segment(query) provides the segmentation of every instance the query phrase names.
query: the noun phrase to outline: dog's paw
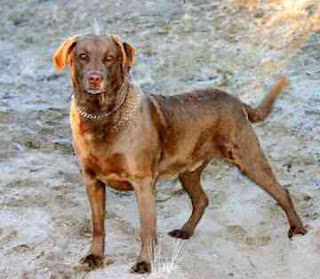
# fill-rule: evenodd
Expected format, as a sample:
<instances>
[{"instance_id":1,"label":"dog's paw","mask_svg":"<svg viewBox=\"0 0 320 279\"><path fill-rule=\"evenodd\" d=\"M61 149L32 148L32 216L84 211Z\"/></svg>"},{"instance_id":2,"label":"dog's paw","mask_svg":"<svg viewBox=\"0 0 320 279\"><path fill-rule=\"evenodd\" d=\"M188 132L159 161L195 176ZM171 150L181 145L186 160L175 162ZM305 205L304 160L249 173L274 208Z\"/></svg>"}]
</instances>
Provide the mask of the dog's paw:
<instances>
[{"instance_id":1,"label":"dog's paw","mask_svg":"<svg viewBox=\"0 0 320 279\"><path fill-rule=\"evenodd\" d=\"M151 268L151 264L144 261L140 261L142 262L137 262L130 270L131 273L136 273L140 274L149 273L152 271Z\"/></svg>"},{"instance_id":2,"label":"dog's paw","mask_svg":"<svg viewBox=\"0 0 320 279\"><path fill-rule=\"evenodd\" d=\"M289 229L288 236L290 239L295 235L301 234L299 235L305 235L307 233L307 229L305 227L301 226L299 227L292 227Z\"/></svg>"},{"instance_id":3,"label":"dog's paw","mask_svg":"<svg viewBox=\"0 0 320 279\"><path fill-rule=\"evenodd\" d=\"M112 262L108 262L105 258L105 257L98 256L91 254L89 254L81 259L80 262L76 267L76 269L81 270L91 270L104 267L106 264L110 264Z\"/></svg>"},{"instance_id":4,"label":"dog's paw","mask_svg":"<svg viewBox=\"0 0 320 279\"><path fill-rule=\"evenodd\" d=\"M174 230L168 233L171 237L183 239L187 239L191 238L192 234L187 232L183 230Z\"/></svg>"}]
</instances>

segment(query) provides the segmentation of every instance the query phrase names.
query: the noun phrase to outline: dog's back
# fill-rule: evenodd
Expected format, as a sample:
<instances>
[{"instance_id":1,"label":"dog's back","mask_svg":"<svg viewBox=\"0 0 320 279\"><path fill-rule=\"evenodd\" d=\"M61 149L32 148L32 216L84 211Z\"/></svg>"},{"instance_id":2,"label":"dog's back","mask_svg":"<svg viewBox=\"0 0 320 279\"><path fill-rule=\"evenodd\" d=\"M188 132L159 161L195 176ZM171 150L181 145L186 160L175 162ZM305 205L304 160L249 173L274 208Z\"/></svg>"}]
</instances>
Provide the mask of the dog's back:
<instances>
[{"instance_id":1,"label":"dog's back","mask_svg":"<svg viewBox=\"0 0 320 279\"><path fill-rule=\"evenodd\" d=\"M172 121L176 118L184 117L195 120L204 116L209 115L212 123L216 121L215 115L220 117L222 113L225 119L231 115L236 118L243 118L243 111L247 115L250 122L254 123L262 121L266 119L272 111L275 101L283 88L288 85L288 79L283 77L278 82L270 91L266 96L261 104L256 109L244 103L235 97L225 92L218 89L211 89L195 90L195 91L183 94L171 96L153 95L161 107L161 109L168 122ZM187 114L183 113L187 111Z\"/></svg>"}]
</instances>

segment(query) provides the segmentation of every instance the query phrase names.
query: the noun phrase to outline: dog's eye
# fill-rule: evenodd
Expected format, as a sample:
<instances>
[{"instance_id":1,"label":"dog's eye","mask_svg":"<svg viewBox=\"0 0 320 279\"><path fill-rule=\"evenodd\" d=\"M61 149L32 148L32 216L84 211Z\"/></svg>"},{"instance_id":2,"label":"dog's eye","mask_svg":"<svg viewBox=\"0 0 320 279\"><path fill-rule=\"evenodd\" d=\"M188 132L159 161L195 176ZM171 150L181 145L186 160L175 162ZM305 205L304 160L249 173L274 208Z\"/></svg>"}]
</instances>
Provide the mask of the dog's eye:
<instances>
[{"instance_id":1,"label":"dog's eye","mask_svg":"<svg viewBox=\"0 0 320 279\"><path fill-rule=\"evenodd\" d=\"M108 63L113 62L114 59L113 56L107 56L104 58L104 62Z\"/></svg>"},{"instance_id":2,"label":"dog's eye","mask_svg":"<svg viewBox=\"0 0 320 279\"><path fill-rule=\"evenodd\" d=\"M88 59L88 55L84 53L83 53L79 55L79 59L82 60L87 60Z\"/></svg>"}]
</instances>

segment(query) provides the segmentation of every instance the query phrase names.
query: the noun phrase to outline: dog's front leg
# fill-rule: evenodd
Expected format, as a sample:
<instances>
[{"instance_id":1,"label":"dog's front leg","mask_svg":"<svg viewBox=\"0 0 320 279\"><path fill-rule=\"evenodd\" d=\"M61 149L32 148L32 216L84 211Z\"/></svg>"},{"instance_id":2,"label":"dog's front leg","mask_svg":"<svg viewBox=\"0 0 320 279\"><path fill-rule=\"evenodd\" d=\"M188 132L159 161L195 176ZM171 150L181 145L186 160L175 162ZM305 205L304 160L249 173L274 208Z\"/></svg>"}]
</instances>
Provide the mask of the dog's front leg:
<instances>
[{"instance_id":1,"label":"dog's front leg","mask_svg":"<svg viewBox=\"0 0 320 279\"><path fill-rule=\"evenodd\" d=\"M104 227L105 209L105 185L100 181L96 178L94 174L85 171L85 180L88 198L89 198L90 205L92 217L92 240L89 254L81 260L81 263L86 265L90 269L97 268L103 266L104 260L104 251L105 231Z\"/></svg>"},{"instance_id":2,"label":"dog's front leg","mask_svg":"<svg viewBox=\"0 0 320 279\"><path fill-rule=\"evenodd\" d=\"M140 220L141 232L141 251L136 263L131 270L132 272L141 273L147 273L151 272L151 264L154 258L154 247L156 243L156 209L155 186L155 182L150 179L146 179L135 182L134 188L138 204Z\"/></svg>"}]
</instances>

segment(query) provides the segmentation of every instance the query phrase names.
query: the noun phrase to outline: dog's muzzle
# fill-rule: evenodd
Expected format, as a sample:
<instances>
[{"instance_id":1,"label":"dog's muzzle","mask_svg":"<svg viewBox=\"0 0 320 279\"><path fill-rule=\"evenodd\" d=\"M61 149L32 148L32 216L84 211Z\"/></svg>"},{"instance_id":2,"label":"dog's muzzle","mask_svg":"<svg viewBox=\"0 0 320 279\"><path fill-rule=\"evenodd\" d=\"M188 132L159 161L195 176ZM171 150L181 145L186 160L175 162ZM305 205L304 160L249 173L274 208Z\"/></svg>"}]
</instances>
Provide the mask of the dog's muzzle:
<instances>
[{"instance_id":1,"label":"dog's muzzle","mask_svg":"<svg viewBox=\"0 0 320 279\"><path fill-rule=\"evenodd\" d=\"M93 95L99 95L103 93L103 91L101 88L102 83L103 83L105 76L102 71L90 71L85 74L85 76L86 80L88 88L88 89L84 90L86 91L86 93Z\"/></svg>"}]
</instances>

